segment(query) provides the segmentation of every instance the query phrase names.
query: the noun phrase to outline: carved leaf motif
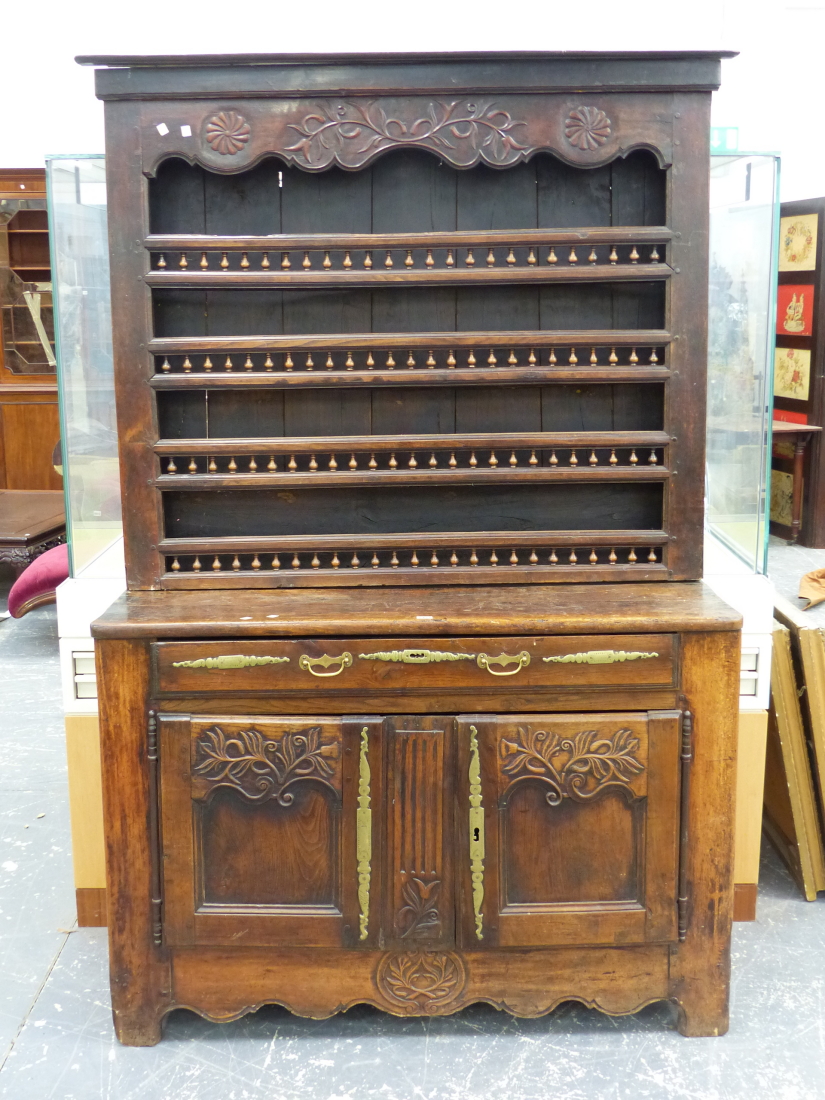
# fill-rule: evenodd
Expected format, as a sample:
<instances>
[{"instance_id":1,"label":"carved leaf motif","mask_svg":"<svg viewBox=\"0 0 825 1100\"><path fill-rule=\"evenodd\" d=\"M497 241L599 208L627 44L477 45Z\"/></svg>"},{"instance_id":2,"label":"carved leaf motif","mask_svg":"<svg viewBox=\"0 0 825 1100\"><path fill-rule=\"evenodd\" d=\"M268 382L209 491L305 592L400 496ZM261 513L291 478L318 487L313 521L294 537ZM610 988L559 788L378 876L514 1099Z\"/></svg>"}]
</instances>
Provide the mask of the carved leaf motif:
<instances>
[{"instance_id":1,"label":"carved leaf motif","mask_svg":"<svg viewBox=\"0 0 825 1100\"><path fill-rule=\"evenodd\" d=\"M214 116L207 122L206 131L206 139L211 148L216 152L222 155L231 155L239 152L249 140L251 132L251 128L242 115L234 111L223 111Z\"/></svg>"},{"instance_id":2,"label":"carved leaf motif","mask_svg":"<svg viewBox=\"0 0 825 1100\"><path fill-rule=\"evenodd\" d=\"M470 165L481 159L491 164L502 165L514 163L530 149L516 138L514 130L527 124L513 120L509 113L490 102L454 101L450 103L431 101L424 117L392 118L378 102L322 102L319 113L307 114L300 123L290 123L288 127L296 133L298 140L284 151L295 154L295 162L314 168L325 167L335 161L349 167L360 166L377 151L400 146L416 146L435 150L451 150L451 163Z\"/></svg>"},{"instance_id":3,"label":"carved leaf motif","mask_svg":"<svg viewBox=\"0 0 825 1100\"><path fill-rule=\"evenodd\" d=\"M295 797L287 788L300 779L315 779L334 790L331 780L335 772L333 761L338 758L338 744L322 742L320 727L286 732L279 741L267 738L256 728L241 731L229 738L218 725L206 730L196 744L197 759L194 772L214 786L231 786L255 802L275 797L282 806L290 805Z\"/></svg>"},{"instance_id":4,"label":"carved leaf motif","mask_svg":"<svg viewBox=\"0 0 825 1100\"><path fill-rule=\"evenodd\" d=\"M621 787L632 793L632 779L644 771L644 765L633 755L639 750L640 742L629 728L621 728L611 738L600 737L597 730L584 730L569 738L562 739L552 731L526 729L518 727L516 741L501 740L500 747L502 772L515 780L528 777L538 778L549 787L545 798L550 805L559 805L566 796L580 801L590 799L608 787Z\"/></svg>"},{"instance_id":5,"label":"carved leaf motif","mask_svg":"<svg viewBox=\"0 0 825 1100\"><path fill-rule=\"evenodd\" d=\"M452 953L444 952L417 951L404 954L391 954L384 956L379 965L376 981L379 990L391 1001L422 1013L431 1013L457 997L462 992L466 979L466 971L459 957Z\"/></svg>"},{"instance_id":6,"label":"carved leaf motif","mask_svg":"<svg viewBox=\"0 0 825 1100\"><path fill-rule=\"evenodd\" d=\"M606 142L612 131L610 120L603 110L593 107L582 106L571 111L565 123L565 136L572 145L584 151L594 151Z\"/></svg>"},{"instance_id":7,"label":"carved leaf motif","mask_svg":"<svg viewBox=\"0 0 825 1100\"><path fill-rule=\"evenodd\" d=\"M441 923L437 905L440 888L440 880L434 880L428 883L417 877L412 877L405 882L402 891L402 898L405 904L398 912L397 923L401 937L414 939L421 935L426 935L429 930L439 928Z\"/></svg>"}]
</instances>

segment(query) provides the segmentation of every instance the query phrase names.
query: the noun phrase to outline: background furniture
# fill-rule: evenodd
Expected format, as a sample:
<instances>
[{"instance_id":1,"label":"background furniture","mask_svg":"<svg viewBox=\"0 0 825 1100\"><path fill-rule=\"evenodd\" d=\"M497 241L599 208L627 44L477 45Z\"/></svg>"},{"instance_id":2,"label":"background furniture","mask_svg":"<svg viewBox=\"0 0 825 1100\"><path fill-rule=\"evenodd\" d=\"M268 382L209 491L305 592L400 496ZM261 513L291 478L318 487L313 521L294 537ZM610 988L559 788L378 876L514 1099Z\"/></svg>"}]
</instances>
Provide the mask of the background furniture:
<instances>
[{"instance_id":1,"label":"background furniture","mask_svg":"<svg viewBox=\"0 0 825 1100\"><path fill-rule=\"evenodd\" d=\"M792 493L790 513L790 542L796 542L800 531L803 495L803 474L806 449L810 441L822 430L821 426L809 424L797 424L775 420L772 425L773 438L777 446L786 441L792 445L793 451L792 466ZM783 464L775 463L774 469L780 470ZM783 524L776 524L787 528L787 523ZM786 518L783 513L782 518Z\"/></svg>"},{"instance_id":2,"label":"background furniture","mask_svg":"<svg viewBox=\"0 0 825 1100\"><path fill-rule=\"evenodd\" d=\"M315 1016L364 999L396 1013L443 1013L480 998L530 1016L572 996L620 1013L662 996L676 1000L686 1034L719 1034L727 1025L727 958L731 911L731 771L735 749L740 619L700 584L706 341L708 96L718 79L718 54L581 57L539 54L413 58L99 59L98 92L106 102L114 333L128 592L95 626L102 724L114 1010L122 1041L156 1043L163 1013L182 1003L222 1020L270 999Z\"/></svg>"},{"instance_id":3,"label":"background furniture","mask_svg":"<svg viewBox=\"0 0 825 1100\"><path fill-rule=\"evenodd\" d=\"M31 492L12 490L0 490L0 562L11 566L18 575L40 554L61 542L65 541L65 515L63 493L55 491Z\"/></svg>"}]
</instances>

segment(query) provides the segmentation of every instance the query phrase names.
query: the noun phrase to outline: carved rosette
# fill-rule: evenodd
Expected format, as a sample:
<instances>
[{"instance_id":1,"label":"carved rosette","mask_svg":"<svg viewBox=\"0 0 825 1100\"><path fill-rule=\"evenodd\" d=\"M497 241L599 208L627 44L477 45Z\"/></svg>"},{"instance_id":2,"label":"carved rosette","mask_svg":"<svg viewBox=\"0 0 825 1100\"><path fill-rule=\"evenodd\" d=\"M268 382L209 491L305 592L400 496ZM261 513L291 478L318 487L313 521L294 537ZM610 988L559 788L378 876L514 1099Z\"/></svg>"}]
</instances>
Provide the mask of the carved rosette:
<instances>
[{"instance_id":1,"label":"carved rosette","mask_svg":"<svg viewBox=\"0 0 825 1100\"><path fill-rule=\"evenodd\" d=\"M213 151L221 155L233 155L241 151L250 139L251 127L244 117L234 110L220 111L206 122L206 140Z\"/></svg>"},{"instance_id":2,"label":"carved rosette","mask_svg":"<svg viewBox=\"0 0 825 1100\"><path fill-rule=\"evenodd\" d=\"M621 728L608 738L594 730L584 730L569 738L563 738L551 730L536 730L518 727L515 741L502 739L500 743L501 772L512 781L528 778L537 779L547 786L546 801L550 806L559 806L564 798L587 802L608 789L619 789L634 798L633 779L645 772L645 766L633 755L639 751L640 741L629 728Z\"/></svg>"},{"instance_id":3,"label":"carved rosette","mask_svg":"<svg viewBox=\"0 0 825 1100\"><path fill-rule=\"evenodd\" d=\"M572 110L565 121L565 135L570 144L583 151L595 151L606 142L611 135L612 131L611 121L603 110L594 107L582 106Z\"/></svg>"},{"instance_id":4,"label":"carved rosette","mask_svg":"<svg viewBox=\"0 0 825 1100\"><path fill-rule=\"evenodd\" d=\"M459 998L465 988L467 977L466 968L461 958L453 952L427 951L422 950L405 953L389 953L383 956L376 971L375 982L379 991L391 1005L400 1007L410 1014L436 1014Z\"/></svg>"}]
</instances>

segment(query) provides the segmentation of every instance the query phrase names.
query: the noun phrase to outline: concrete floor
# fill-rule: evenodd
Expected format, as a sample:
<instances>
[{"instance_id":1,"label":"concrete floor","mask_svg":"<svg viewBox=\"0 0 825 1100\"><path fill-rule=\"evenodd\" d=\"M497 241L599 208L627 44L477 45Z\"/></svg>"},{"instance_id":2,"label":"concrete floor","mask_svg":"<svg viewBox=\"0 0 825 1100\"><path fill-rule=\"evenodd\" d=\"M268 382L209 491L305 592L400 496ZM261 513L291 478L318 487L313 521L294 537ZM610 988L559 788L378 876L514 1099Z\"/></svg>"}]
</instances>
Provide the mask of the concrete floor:
<instances>
[{"instance_id":1,"label":"concrete floor","mask_svg":"<svg viewBox=\"0 0 825 1100\"><path fill-rule=\"evenodd\" d=\"M613 1019L571 1003L540 1020L516 1020L481 1004L444 1019L397 1020L365 1006L321 1023L298 1019L275 1007L234 1023L216 1026L182 1010L170 1016L163 1042L151 1050L119 1047L111 1025L104 931L75 927L54 607L45 607L19 620L0 622L0 1064L0 1097L10 1100L430 1100L631 1100L804 1100L825 1097L825 898L806 903L770 849L765 850L756 923L734 925L731 1030L724 1038L687 1040L676 1034L673 1008L655 1004L634 1017ZM799 574L825 562L825 551L811 565L803 548L777 546L771 556L778 586L793 603ZM825 607L816 618L825 625Z\"/></svg>"}]
</instances>

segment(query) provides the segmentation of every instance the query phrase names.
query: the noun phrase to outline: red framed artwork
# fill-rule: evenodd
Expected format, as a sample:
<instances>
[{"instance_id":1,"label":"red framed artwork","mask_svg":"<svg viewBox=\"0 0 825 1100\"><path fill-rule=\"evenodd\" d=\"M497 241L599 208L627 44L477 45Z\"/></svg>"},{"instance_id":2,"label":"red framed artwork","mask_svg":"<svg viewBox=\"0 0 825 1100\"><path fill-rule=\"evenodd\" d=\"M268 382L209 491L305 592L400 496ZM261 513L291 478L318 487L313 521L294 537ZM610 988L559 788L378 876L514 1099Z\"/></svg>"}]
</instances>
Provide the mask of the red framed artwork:
<instances>
[{"instance_id":1,"label":"red framed artwork","mask_svg":"<svg viewBox=\"0 0 825 1100\"><path fill-rule=\"evenodd\" d=\"M801 285L783 284L778 286L776 330L778 335L810 336L812 331L814 300L814 285Z\"/></svg>"}]
</instances>

